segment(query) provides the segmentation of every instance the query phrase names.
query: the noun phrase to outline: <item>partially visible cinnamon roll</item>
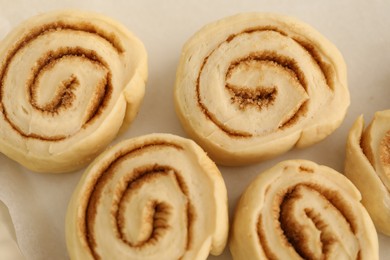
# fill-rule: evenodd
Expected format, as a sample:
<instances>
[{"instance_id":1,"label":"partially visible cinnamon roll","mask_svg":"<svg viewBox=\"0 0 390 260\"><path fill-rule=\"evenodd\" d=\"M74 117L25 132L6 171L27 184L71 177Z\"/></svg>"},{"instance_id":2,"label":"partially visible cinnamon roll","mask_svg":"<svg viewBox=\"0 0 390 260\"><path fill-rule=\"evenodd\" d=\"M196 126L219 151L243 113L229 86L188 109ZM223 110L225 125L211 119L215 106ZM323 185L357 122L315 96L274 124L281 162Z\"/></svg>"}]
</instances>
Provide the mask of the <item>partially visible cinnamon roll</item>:
<instances>
[{"instance_id":1,"label":"partially visible cinnamon roll","mask_svg":"<svg viewBox=\"0 0 390 260\"><path fill-rule=\"evenodd\" d=\"M262 173L250 184L243 194L237 206L232 227L230 249L234 259L355 259L379 259L378 239L374 225L367 212L360 202L361 195L354 185L343 175L330 168L318 165L312 162L303 160L292 160L282 162Z\"/></svg>"},{"instance_id":2,"label":"partially visible cinnamon roll","mask_svg":"<svg viewBox=\"0 0 390 260\"><path fill-rule=\"evenodd\" d=\"M349 133L346 150L345 174L356 186L360 191L362 195L362 204L366 207L378 230L386 235L390 235L390 110L376 112L372 121L368 127L364 130L364 123L363 116L360 116L353 125Z\"/></svg>"},{"instance_id":3,"label":"partially visible cinnamon roll","mask_svg":"<svg viewBox=\"0 0 390 260\"><path fill-rule=\"evenodd\" d=\"M112 139L134 119L144 95L145 82L147 77L147 56L143 44L121 24L101 15L72 10L51 12L33 17L16 27L0 44L0 151L31 170L43 172L63 172L79 169L101 152Z\"/></svg>"},{"instance_id":4,"label":"partially visible cinnamon roll","mask_svg":"<svg viewBox=\"0 0 390 260\"><path fill-rule=\"evenodd\" d=\"M0 259L19 260L25 259L24 258L20 250L17 242L16 237L14 226L10 215L7 206L0 200Z\"/></svg>"},{"instance_id":5,"label":"partially visible cinnamon roll","mask_svg":"<svg viewBox=\"0 0 390 260\"><path fill-rule=\"evenodd\" d=\"M217 163L228 165L240 165L263 160L282 153L294 147L306 147L323 139L335 130L343 120L350 101L347 85L346 67L342 56L335 46L313 28L293 18L275 14L245 13L223 19L205 26L190 39L183 48L177 71L174 95L177 113L185 129L208 153Z\"/></svg>"},{"instance_id":6,"label":"partially visible cinnamon roll","mask_svg":"<svg viewBox=\"0 0 390 260\"><path fill-rule=\"evenodd\" d=\"M187 259L206 259L210 252L215 255L222 253L226 243L228 230L227 193L223 179L217 167L196 143L190 140L167 134L154 134L124 141L107 150L91 164L82 177L69 203L66 221L66 238L68 251L71 259Z\"/></svg>"}]
</instances>

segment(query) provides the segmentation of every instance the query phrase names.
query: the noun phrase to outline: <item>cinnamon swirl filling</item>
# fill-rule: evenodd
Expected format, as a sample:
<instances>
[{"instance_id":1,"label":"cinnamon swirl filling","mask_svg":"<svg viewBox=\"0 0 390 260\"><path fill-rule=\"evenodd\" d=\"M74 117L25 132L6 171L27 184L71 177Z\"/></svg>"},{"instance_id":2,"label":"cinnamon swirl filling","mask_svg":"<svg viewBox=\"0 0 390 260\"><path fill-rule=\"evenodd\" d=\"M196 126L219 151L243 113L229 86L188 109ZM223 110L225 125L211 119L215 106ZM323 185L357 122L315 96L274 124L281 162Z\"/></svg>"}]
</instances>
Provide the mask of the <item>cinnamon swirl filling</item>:
<instances>
[{"instance_id":1,"label":"cinnamon swirl filling","mask_svg":"<svg viewBox=\"0 0 390 260\"><path fill-rule=\"evenodd\" d=\"M100 110L104 110L111 97L112 89L112 73L110 68L106 61L95 51L78 46L71 47L65 46L59 46L58 48L42 53L42 56L37 58L30 70L25 82L28 101L33 109L37 112L43 113L45 117L52 117L60 115L62 110L69 109L76 98L75 89L80 87L80 81L75 74L71 74L58 82L51 82L49 78L51 76L60 74L63 69L67 67L78 66L74 64L84 64L94 70L101 71L102 79L96 82L95 89L89 98L92 102L87 109L83 124L87 123L100 114ZM45 141L57 141L65 139L73 134L48 136L27 131L18 125L21 124L14 120L10 114L15 115L13 108L8 109L3 100L8 96L7 83L7 74L14 63L19 64L18 61L14 62L13 60L24 59L28 58L30 52L35 50L30 48L33 42L46 37L48 42L54 40L56 34L89 34L95 37L99 37L112 46L119 54L123 52L123 48L115 35L107 33L93 25L88 23L71 24L60 21L54 23L45 25L30 32L16 44L14 48L8 51L8 54L0 70L0 103L5 121L23 137L39 139ZM31 115L27 108L22 105L24 114ZM24 86L16 85L11 88L24 88ZM50 86L45 86L44 82L50 81Z\"/></svg>"},{"instance_id":2,"label":"cinnamon swirl filling","mask_svg":"<svg viewBox=\"0 0 390 260\"><path fill-rule=\"evenodd\" d=\"M295 147L307 147L323 139L334 131L340 124L345 116L350 101L347 83L345 62L336 47L312 27L294 18L270 13L242 13L219 20L204 26L189 39L184 46L177 70L174 95L176 111L186 132L208 152L213 160L222 165L241 165L265 160Z\"/></svg>"},{"instance_id":3,"label":"cinnamon swirl filling","mask_svg":"<svg viewBox=\"0 0 390 260\"><path fill-rule=\"evenodd\" d=\"M364 259L378 259L378 242L375 228L367 212L360 202L360 194L354 186L341 174L327 167L317 165L310 161L298 160L291 160L282 162L261 174L245 191L240 200L237 207L233 224L232 239L230 246L233 257L239 259Z\"/></svg>"},{"instance_id":4,"label":"cinnamon swirl filling","mask_svg":"<svg viewBox=\"0 0 390 260\"><path fill-rule=\"evenodd\" d=\"M109 18L101 15L73 10L63 10L38 15L23 22L7 35L1 43L0 54L0 134L0 151L29 169L40 172L65 172L78 169L87 164L113 140L119 132L127 128L136 115L144 95L147 75L147 55L143 44L124 26Z\"/></svg>"},{"instance_id":5,"label":"cinnamon swirl filling","mask_svg":"<svg viewBox=\"0 0 390 260\"><path fill-rule=\"evenodd\" d=\"M210 252L219 254L222 250L227 236L227 205L223 202L226 192L221 189L223 180L216 168L194 144L181 138L168 135L157 134L126 141L106 152L85 174L74 194L68 210L67 225L67 237L69 252L76 259L83 259L88 256L94 259L104 259L108 257L115 259L129 258L134 259L149 255L164 259L203 259ZM203 161L201 166L198 160Z\"/></svg>"}]
</instances>

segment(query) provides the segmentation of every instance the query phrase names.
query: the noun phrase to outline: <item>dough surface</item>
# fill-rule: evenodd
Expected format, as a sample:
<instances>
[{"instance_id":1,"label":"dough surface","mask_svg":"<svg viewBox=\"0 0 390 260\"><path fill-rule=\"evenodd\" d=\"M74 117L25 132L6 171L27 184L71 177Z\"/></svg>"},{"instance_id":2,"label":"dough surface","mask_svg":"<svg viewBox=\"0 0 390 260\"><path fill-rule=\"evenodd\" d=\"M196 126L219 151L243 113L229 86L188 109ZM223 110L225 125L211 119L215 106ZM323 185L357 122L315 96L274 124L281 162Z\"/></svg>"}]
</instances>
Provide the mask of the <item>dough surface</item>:
<instances>
[{"instance_id":1,"label":"dough surface","mask_svg":"<svg viewBox=\"0 0 390 260\"><path fill-rule=\"evenodd\" d=\"M376 112L373 120L365 130L363 116L358 117L351 129L348 136L346 152L345 174L356 186L360 191L362 195L362 204L366 207L378 230L384 234L390 236L390 144L390 110Z\"/></svg>"},{"instance_id":2,"label":"dough surface","mask_svg":"<svg viewBox=\"0 0 390 260\"><path fill-rule=\"evenodd\" d=\"M297 19L281 15L261 13L244 13L220 20L205 26L190 38L184 46L177 70L174 97L177 114L186 132L203 147L215 162L225 165L241 165L261 161L285 152L293 147L306 147L323 139L335 130L343 120L350 102L349 92L347 86L346 66L342 56L335 46L313 28Z\"/></svg>"},{"instance_id":3,"label":"dough surface","mask_svg":"<svg viewBox=\"0 0 390 260\"><path fill-rule=\"evenodd\" d=\"M147 75L147 55L143 44L121 24L102 15L73 10L65 10L46 13L30 18L12 30L0 44L0 152L31 170L41 172L65 172L79 169L87 164L113 140L120 130L125 129L136 115L144 94Z\"/></svg>"},{"instance_id":4,"label":"dough surface","mask_svg":"<svg viewBox=\"0 0 390 260\"><path fill-rule=\"evenodd\" d=\"M231 230L230 249L234 260L256 259L379 259L378 237L373 223L366 210L360 202L361 196L358 190L346 177L332 169L306 160L291 160L282 162L260 174L248 187L242 195L237 206Z\"/></svg>"},{"instance_id":5,"label":"dough surface","mask_svg":"<svg viewBox=\"0 0 390 260\"><path fill-rule=\"evenodd\" d=\"M83 175L69 203L66 221L66 238L68 251L71 259L190 259L206 259L209 254L219 255L226 245L228 230L227 191L221 174L216 166L199 146L191 140L168 134L152 134L124 141L107 150L93 162Z\"/></svg>"}]
</instances>

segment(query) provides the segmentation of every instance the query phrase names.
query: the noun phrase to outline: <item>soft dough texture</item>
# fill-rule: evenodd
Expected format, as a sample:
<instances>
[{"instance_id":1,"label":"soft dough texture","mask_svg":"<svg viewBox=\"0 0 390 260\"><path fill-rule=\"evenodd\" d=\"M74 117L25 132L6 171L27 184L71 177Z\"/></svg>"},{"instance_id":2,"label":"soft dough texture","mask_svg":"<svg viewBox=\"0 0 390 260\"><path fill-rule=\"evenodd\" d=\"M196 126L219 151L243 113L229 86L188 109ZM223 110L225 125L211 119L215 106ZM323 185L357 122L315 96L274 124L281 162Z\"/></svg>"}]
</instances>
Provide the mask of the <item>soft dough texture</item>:
<instances>
[{"instance_id":1,"label":"soft dough texture","mask_svg":"<svg viewBox=\"0 0 390 260\"><path fill-rule=\"evenodd\" d=\"M79 169L88 163L112 141L120 130L125 128L134 119L144 95L147 72L147 55L142 43L121 24L101 15L72 10L51 12L33 17L16 27L0 44L0 151L12 159L32 170L42 172L64 172Z\"/></svg>"},{"instance_id":2,"label":"soft dough texture","mask_svg":"<svg viewBox=\"0 0 390 260\"><path fill-rule=\"evenodd\" d=\"M215 255L220 254L225 247L228 231L227 191L222 177L218 169L201 148L193 141L169 134L154 134L124 141L107 150L93 162L83 175L69 203L66 221L66 238L68 251L71 259L190 259L206 259L210 252Z\"/></svg>"},{"instance_id":3,"label":"soft dough texture","mask_svg":"<svg viewBox=\"0 0 390 260\"><path fill-rule=\"evenodd\" d=\"M303 160L292 160L282 162L262 173L250 184L243 194L237 206L232 227L230 250L235 260L257 259L379 259L378 239L374 225L367 212L360 202L361 196L356 188L346 177L332 169L324 166L320 166L312 162Z\"/></svg>"},{"instance_id":4,"label":"soft dough texture","mask_svg":"<svg viewBox=\"0 0 390 260\"><path fill-rule=\"evenodd\" d=\"M7 207L1 200L0 203L0 259L15 260L20 260L25 259L21 253L17 243L16 236L13 223Z\"/></svg>"},{"instance_id":5,"label":"soft dough texture","mask_svg":"<svg viewBox=\"0 0 390 260\"><path fill-rule=\"evenodd\" d=\"M366 208L374 222L378 230L383 233L390 236L390 143L390 110L376 112L374 118L368 127L364 131L364 123L363 116L359 117L351 128L348 138L346 152L345 174L356 186L360 191L362 195L362 203Z\"/></svg>"},{"instance_id":6,"label":"soft dough texture","mask_svg":"<svg viewBox=\"0 0 390 260\"><path fill-rule=\"evenodd\" d=\"M282 153L294 147L306 147L323 139L335 130L343 120L350 102L345 63L337 48L313 28L293 18L274 14L245 13L223 19L205 26L184 44L177 71L174 95L177 113L187 133L200 144L216 162L225 165L240 165L260 161Z\"/></svg>"}]
</instances>

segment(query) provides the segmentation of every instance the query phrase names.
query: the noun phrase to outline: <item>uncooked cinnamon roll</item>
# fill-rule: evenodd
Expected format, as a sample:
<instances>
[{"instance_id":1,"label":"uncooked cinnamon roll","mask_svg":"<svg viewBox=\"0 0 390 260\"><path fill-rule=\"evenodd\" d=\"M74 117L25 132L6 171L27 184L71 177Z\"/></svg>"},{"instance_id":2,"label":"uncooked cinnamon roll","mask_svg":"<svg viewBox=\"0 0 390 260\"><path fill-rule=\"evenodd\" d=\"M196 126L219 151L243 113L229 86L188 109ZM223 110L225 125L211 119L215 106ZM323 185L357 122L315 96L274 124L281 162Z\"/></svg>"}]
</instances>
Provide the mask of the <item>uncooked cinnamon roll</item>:
<instances>
[{"instance_id":1,"label":"uncooked cinnamon roll","mask_svg":"<svg viewBox=\"0 0 390 260\"><path fill-rule=\"evenodd\" d=\"M98 157L84 173L75 191L69 204L66 221L66 238L70 259L206 259L209 253L220 254L225 247L228 229L227 194L223 179L217 167L193 141L168 134L153 134L121 142Z\"/></svg>"},{"instance_id":2,"label":"uncooked cinnamon roll","mask_svg":"<svg viewBox=\"0 0 390 260\"><path fill-rule=\"evenodd\" d=\"M372 121L368 127L364 130L364 124L363 115L358 118L350 130L347 142L345 170L345 174L356 186L360 191L362 195L362 203L366 208L374 222L378 230L386 235L390 235L390 145L390 109L384 111L376 112Z\"/></svg>"},{"instance_id":3,"label":"uncooked cinnamon roll","mask_svg":"<svg viewBox=\"0 0 390 260\"><path fill-rule=\"evenodd\" d=\"M344 118L349 102L345 62L336 47L310 26L290 17L272 14L247 13L226 18L208 25L195 34L184 46L177 71L174 95L177 113L185 129L208 153L217 163L228 165L239 165L263 160L282 153L294 147L306 147L325 138L339 126Z\"/></svg>"},{"instance_id":4,"label":"uncooked cinnamon roll","mask_svg":"<svg viewBox=\"0 0 390 260\"><path fill-rule=\"evenodd\" d=\"M244 192L237 206L232 229L230 249L234 259L379 259L378 239L375 228L366 210L360 202L361 197L359 192L356 188L346 177L332 169L324 166L320 166L312 162L303 160L292 160L282 162L259 175Z\"/></svg>"},{"instance_id":5,"label":"uncooked cinnamon roll","mask_svg":"<svg viewBox=\"0 0 390 260\"><path fill-rule=\"evenodd\" d=\"M24 258L20 250L17 242L16 237L14 226L10 215L7 206L0 200L0 259L22 260Z\"/></svg>"},{"instance_id":6,"label":"uncooked cinnamon roll","mask_svg":"<svg viewBox=\"0 0 390 260\"><path fill-rule=\"evenodd\" d=\"M145 83L147 76L147 55L142 43L122 25L104 16L76 11L59 11L36 16L26 21L14 29L0 44L0 151L31 170L45 172L61 172L79 169L87 163L115 137L120 129L124 129L134 118L144 94Z\"/></svg>"}]
</instances>

